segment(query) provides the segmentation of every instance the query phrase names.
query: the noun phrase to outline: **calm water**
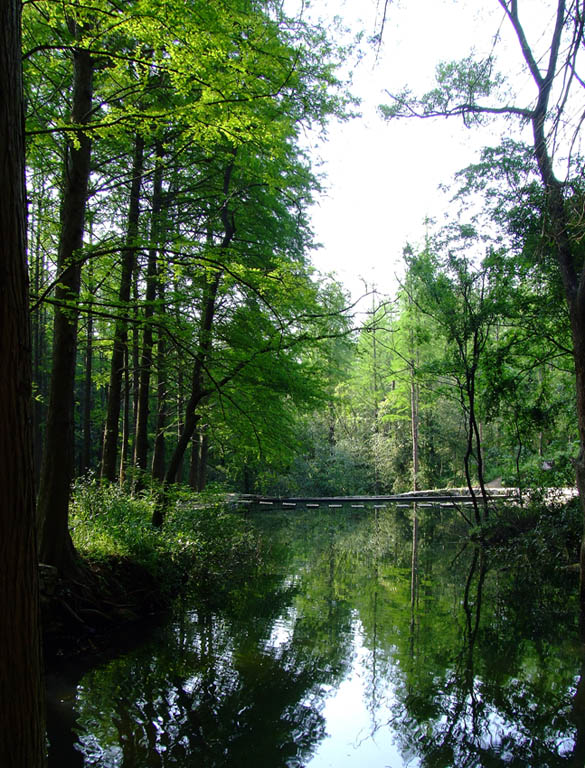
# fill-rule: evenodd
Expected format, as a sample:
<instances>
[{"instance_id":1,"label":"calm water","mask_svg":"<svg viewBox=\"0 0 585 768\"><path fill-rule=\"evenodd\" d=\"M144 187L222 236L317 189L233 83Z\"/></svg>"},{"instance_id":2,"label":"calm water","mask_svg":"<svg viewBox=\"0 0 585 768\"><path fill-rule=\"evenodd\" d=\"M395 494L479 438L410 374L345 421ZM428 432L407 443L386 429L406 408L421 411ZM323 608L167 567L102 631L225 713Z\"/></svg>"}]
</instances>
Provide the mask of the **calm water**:
<instances>
[{"instance_id":1,"label":"calm water","mask_svg":"<svg viewBox=\"0 0 585 768\"><path fill-rule=\"evenodd\" d=\"M268 511L252 518L271 543L275 565L270 574L245 589L221 612L204 611L184 601L173 618L135 649L86 673L70 687L65 676L53 678L51 767L84 766L143 768L154 766L309 768L372 768L492 766L583 766L585 762L585 676L581 647L575 632L575 576L542 576L526 563L518 570L510 563L466 546L455 524L438 510L421 510L417 559L413 569L411 510Z\"/></svg>"}]
</instances>

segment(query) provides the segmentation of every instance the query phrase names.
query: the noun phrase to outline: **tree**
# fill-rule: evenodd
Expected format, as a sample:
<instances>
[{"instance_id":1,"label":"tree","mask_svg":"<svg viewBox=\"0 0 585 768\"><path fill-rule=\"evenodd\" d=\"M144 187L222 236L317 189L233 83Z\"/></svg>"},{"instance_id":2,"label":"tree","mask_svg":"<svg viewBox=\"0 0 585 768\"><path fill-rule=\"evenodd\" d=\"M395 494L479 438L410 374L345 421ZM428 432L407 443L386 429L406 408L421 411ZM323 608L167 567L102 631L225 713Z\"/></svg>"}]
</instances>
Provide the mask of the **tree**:
<instances>
[{"instance_id":1,"label":"tree","mask_svg":"<svg viewBox=\"0 0 585 768\"><path fill-rule=\"evenodd\" d=\"M561 179L555 166L555 150L561 139L568 141L568 178L575 169L575 159L572 150L581 127L580 119L570 136L568 124L577 88L582 95L583 79L578 72L585 20L585 8L581 0L558 0L547 50L544 54L537 42L531 43L520 15L519 0L497 0L516 38L525 70L530 76L535 95L526 102L510 103L503 92L504 77L495 72L493 55L480 61L471 56L460 62L441 64L437 70L437 88L418 99L405 92L393 97L394 104L381 108L386 117L425 117L459 115L470 124L490 115L504 115L530 125L532 132L532 152L537 164L544 193L547 217L546 235L554 251L570 316L576 389L576 404L580 446L575 463L577 483L585 519L585 263L580 256L571 210L572 185ZM585 619L585 532L580 557L580 605ZM526 3L527 14L534 15L534 8Z\"/></svg>"},{"instance_id":2,"label":"tree","mask_svg":"<svg viewBox=\"0 0 585 768\"><path fill-rule=\"evenodd\" d=\"M309 248L305 210L316 180L300 160L300 125L324 124L329 115L343 113L346 102L334 73L336 53L323 30L286 16L276 0L261 4L235 0L227 11L223 1L136 0L123 6L102 0L84 6L70 0L60 4L40 0L25 7L25 20L29 155L39 208L44 199L42 190L51 187L46 218L35 217L36 242L47 242L48 279L37 284L37 302L50 304L54 313L52 378L48 403L38 508L42 557L65 572L75 569L75 561L68 530L68 505L77 435L74 420L76 365L79 369L78 338L84 311L88 313L85 377L85 432L107 413L103 476L114 477L120 416L121 374L132 328L132 359L135 372L140 368L138 338L142 330L143 376L134 375L134 398L126 396L124 446L126 451L133 416L136 425L135 464L146 467L149 441L150 382L157 378L159 399L153 462L155 476L174 480L198 418L195 408L233 374L209 377L210 326L214 324L216 298L222 301L221 330L228 329L238 310L239 291L263 292L261 282L277 282L280 266L270 260L270 249L289 250L291 263ZM251 241L231 249L232 234L223 227L222 216L253 197L258 205L276 199L277 206L264 205ZM224 202L221 194L226 155L246 146L248 170L258 161L261 173L241 178ZM135 205L130 205L129 159L133 136L144 142L144 174L135 162ZM150 193L149 152L160 143L159 204ZM194 360L195 398L182 391L184 357ZM146 215L136 219L139 177L143 177L140 202L152 203L151 235L146 232ZM173 451L170 436L172 398L180 405L178 450ZM220 337L211 361L217 370L230 351L230 338ZM130 268L148 251L152 256L147 274ZM91 375L101 391L91 420ZM266 233L278 236L279 226L284 232L281 242L259 247ZM162 447L165 436L171 460L165 472ZM104 370L111 368L111 386L105 391ZM124 222L119 212L132 209L135 213ZM44 227L50 216L61 225ZM163 8L166 25L158 23ZM295 216L303 224L294 230ZM94 224L89 238L86 223Z\"/></svg>"},{"instance_id":3,"label":"tree","mask_svg":"<svg viewBox=\"0 0 585 768\"><path fill-rule=\"evenodd\" d=\"M567 452L574 453L578 432L574 416L572 345L568 308L563 296L563 287L552 244L545 234L547 226L546 197L538 178L538 169L530 147L506 139L499 147L483 149L480 160L457 174L463 185L457 189L456 196L462 211L469 210L480 197L481 202L473 216L475 230L492 234L491 269L497 271L502 315L498 320L495 337L488 348L482 374L484 390L487 396L484 406L486 422L496 424L497 444L492 450L500 464L499 474L511 478L518 487L570 484L575 473ZM547 416L551 413L555 414L554 422Z\"/></svg>"},{"instance_id":4,"label":"tree","mask_svg":"<svg viewBox=\"0 0 585 768\"><path fill-rule=\"evenodd\" d=\"M73 45L73 93L71 121L78 131L67 143L63 170L64 182L57 264L58 282L55 292L56 305L54 319L53 354L46 432L38 495L39 549L41 560L65 572L76 569L74 551L68 529L68 510L70 490L74 468L74 431L73 400L77 346L78 300L80 288L82 259L80 253L83 243L90 171L91 141L82 128L90 122L92 111L94 64L91 54L78 43L84 31L77 22L69 20Z\"/></svg>"},{"instance_id":5,"label":"tree","mask_svg":"<svg viewBox=\"0 0 585 768\"><path fill-rule=\"evenodd\" d=\"M157 142L153 184L150 229L150 243L148 253L148 263L146 277L146 283L144 317L144 323L139 371L139 386L136 419L136 425L134 447L134 466L141 471L146 470L148 450L148 423L151 371L153 367L153 348L154 344L152 323L155 313L154 303L156 299L157 283L157 269L158 243L162 202L163 171L162 164L163 149L162 142Z\"/></svg>"},{"instance_id":6,"label":"tree","mask_svg":"<svg viewBox=\"0 0 585 768\"><path fill-rule=\"evenodd\" d=\"M128 333L127 326L127 308L129 304L132 286L132 279L135 269L140 208L140 190L142 182L144 155L144 138L136 135L127 228L127 244L123 251L121 276L118 299L122 314L116 323L112 350L108 404L103 443L101 473L103 479L113 481L115 477L118 444L119 422L121 403L122 376L124 367L124 357L127 352ZM128 409L124 411L126 418Z\"/></svg>"},{"instance_id":7,"label":"tree","mask_svg":"<svg viewBox=\"0 0 585 768\"><path fill-rule=\"evenodd\" d=\"M26 220L20 16L20 2L13 0L0 4L0 166L3 191L0 206L0 362L3 372L0 382L0 468L3 500L0 504L0 614L3 620L0 635L0 764L14 768L36 768L45 765L43 702L44 694L41 679L41 661L34 500L34 474L32 444L31 374L31 347L26 258Z\"/></svg>"},{"instance_id":8,"label":"tree","mask_svg":"<svg viewBox=\"0 0 585 768\"><path fill-rule=\"evenodd\" d=\"M473 503L476 523L488 518L488 499L485 488L484 452L479 421L479 384L481 368L491 333L502 308L498 298L497 271L491 264L489 254L477 268L473 267L469 255L456 252L451 242L451 247L442 261L428 253L409 258L409 274L412 279L412 300L417 304L419 311L432 317L445 342L444 356L435 369L437 375L455 384L458 400L463 413L466 433L466 447L464 457L465 478ZM467 232L458 246L464 249L471 249L471 233ZM480 488L482 513L474 489L475 475Z\"/></svg>"}]
</instances>

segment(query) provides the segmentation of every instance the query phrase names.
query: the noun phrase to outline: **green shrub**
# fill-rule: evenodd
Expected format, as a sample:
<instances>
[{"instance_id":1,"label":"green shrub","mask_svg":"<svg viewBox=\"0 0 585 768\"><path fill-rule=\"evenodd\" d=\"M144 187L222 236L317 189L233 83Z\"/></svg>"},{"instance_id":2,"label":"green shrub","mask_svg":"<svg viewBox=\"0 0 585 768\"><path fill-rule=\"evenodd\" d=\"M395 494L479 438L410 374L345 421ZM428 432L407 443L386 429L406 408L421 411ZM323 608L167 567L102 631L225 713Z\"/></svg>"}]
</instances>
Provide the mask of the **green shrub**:
<instances>
[{"instance_id":1,"label":"green shrub","mask_svg":"<svg viewBox=\"0 0 585 768\"><path fill-rule=\"evenodd\" d=\"M155 487L133 495L113 484L104 484L91 477L79 481L74 485L71 509L71 532L74 543L81 556L90 561L118 559L128 559L140 564L152 574L164 594L173 595L187 588L195 590L203 597L214 600L229 593L256 572L261 559L259 541L242 517L227 510L223 495L216 492L201 494L179 488L167 493L168 509L162 530L151 525L152 514L160 497Z\"/></svg>"},{"instance_id":2,"label":"green shrub","mask_svg":"<svg viewBox=\"0 0 585 768\"><path fill-rule=\"evenodd\" d=\"M556 501L546 500L535 496L523 506L509 505L503 508L475 531L475 536L500 549L505 557L523 559L528 563L544 565L554 568L573 564L578 561L582 524L582 516L579 499L574 499L568 502L560 500Z\"/></svg>"}]
</instances>

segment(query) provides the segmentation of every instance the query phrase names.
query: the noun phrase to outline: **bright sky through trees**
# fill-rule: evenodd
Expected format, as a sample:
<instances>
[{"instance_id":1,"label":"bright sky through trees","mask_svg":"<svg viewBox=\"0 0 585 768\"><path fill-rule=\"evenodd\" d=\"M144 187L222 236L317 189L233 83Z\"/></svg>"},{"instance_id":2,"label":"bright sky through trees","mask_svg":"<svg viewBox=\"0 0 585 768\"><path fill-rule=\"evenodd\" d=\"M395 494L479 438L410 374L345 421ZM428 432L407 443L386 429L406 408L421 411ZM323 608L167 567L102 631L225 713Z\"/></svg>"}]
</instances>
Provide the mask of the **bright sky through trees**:
<instances>
[{"instance_id":1,"label":"bright sky through trees","mask_svg":"<svg viewBox=\"0 0 585 768\"><path fill-rule=\"evenodd\" d=\"M308 12L329 19L336 15L354 32L365 30L362 48L368 52L353 70L353 91L361 100L362 116L343 125L332 125L327 142L315 150L324 160L323 170L327 176L326 191L312 213L316 237L323 247L314 258L319 270L335 272L356 299L363 291L364 282L384 293L393 293L396 286L395 275L402 272L402 251L407 242L415 246L424 243L426 218L441 220L450 195L438 192L439 184L449 185L455 172L477 159L481 147L497 144L511 127L503 121L498 129L494 120L484 128L467 129L459 118L384 122L377 112L377 105L390 102L384 90L400 91L406 85L416 94L431 89L437 62L463 58L472 50L481 57L491 54L494 32L501 25L502 38L498 43L498 56L510 56L504 72L517 87L523 88L519 78L523 78L515 39L511 38L496 0L485 0L480 3L462 0L396 0L388 4L382 47L378 56L365 39L379 30L382 0L314 0ZM541 24L544 40L550 35L545 12Z\"/></svg>"}]
</instances>

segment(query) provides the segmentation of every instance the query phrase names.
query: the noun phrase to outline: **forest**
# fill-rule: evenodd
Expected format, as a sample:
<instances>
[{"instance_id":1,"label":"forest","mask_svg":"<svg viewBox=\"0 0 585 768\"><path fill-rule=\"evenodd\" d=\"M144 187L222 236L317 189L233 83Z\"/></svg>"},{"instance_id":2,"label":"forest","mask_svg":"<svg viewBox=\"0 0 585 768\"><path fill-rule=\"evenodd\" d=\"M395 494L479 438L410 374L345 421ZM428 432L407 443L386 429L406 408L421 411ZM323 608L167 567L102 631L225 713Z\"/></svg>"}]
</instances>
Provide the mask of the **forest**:
<instances>
[{"instance_id":1,"label":"forest","mask_svg":"<svg viewBox=\"0 0 585 768\"><path fill-rule=\"evenodd\" d=\"M335 122L359 119L359 103L343 64L363 41L345 47L336 32L280 0L136 0L122 4L109 0L32 0L5 4L2 80L15 97L3 113L2 138L7 189L13 190L17 224L4 211L2 221L4 273L17 274L25 207L28 281L21 275L20 300L2 310L2 366L16 377L14 390L2 389L2 472L6 482L28 476L6 509L21 509L22 547L32 564L32 538L49 578L89 580L83 558L109 553L107 539L116 535L115 556L180 560L177 548L194 524L184 505L236 493L300 496L381 495L420 489L479 488L469 529L486 522L491 511L485 487L496 484L543 496L552 488L585 488L585 344L583 159L579 151L585 87L578 70L583 57L585 6L578 0L554 2L552 22L532 43L516 0L494 0L515 41L531 87L508 81L498 70L496 53L438 65L435 90L418 96L409 90L381 96L380 116L391 121L445 117L473 126L503 116L509 121L509 136L447 180L451 202L447 221L422 223L424 245L403 244L403 279L393 297L372 288L357 307L341 281L317 271L312 258L319 245L311 226L311 207L324 182L309 146ZM240 539L233 570L254 546L222 512L221 525ZM5 511L0 532L9 549L16 513ZM18 586L0 601L1 608L29 589L16 571ZM386 2L378 37L366 45L381 45L391 6ZM197 523L208 538L222 526L212 519ZM155 578L172 583L171 571L155 571ZM218 546L213 557L228 557Z\"/></svg>"},{"instance_id":2,"label":"forest","mask_svg":"<svg viewBox=\"0 0 585 768\"><path fill-rule=\"evenodd\" d=\"M445 228L428 234L424 250L417 254L405 243L406 277L395 300L378 300L374 291L366 322L356 322L344 287L312 269L309 209L319 182L301 138L304 131L351 115L353 101L336 73L343 55L322 29L280 15L277 9L174 8L184 33L177 41L172 4L166 4L168 36L151 22L157 9L149 6L122 15L107 3L78 18L49 2L25 7L23 46L28 145L27 154L34 414L34 451L42 561L64 569L71 551L65 543L72 478L88 475L129 488L186 483L199 492L208 482L227 489L288 495L375 493L408 490L413 486L413 439L418 457L417 484L431 488L502 479L507 486L572 485L571 459L578 448L570 318L547 224L546 198L533 150L514 140L490 149L453 182L453 213ZM567 213L574 261L580 260L578 160L573 157L575 180L567 181Z\"/></svg>"}]
</instances>

